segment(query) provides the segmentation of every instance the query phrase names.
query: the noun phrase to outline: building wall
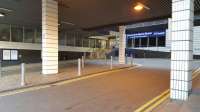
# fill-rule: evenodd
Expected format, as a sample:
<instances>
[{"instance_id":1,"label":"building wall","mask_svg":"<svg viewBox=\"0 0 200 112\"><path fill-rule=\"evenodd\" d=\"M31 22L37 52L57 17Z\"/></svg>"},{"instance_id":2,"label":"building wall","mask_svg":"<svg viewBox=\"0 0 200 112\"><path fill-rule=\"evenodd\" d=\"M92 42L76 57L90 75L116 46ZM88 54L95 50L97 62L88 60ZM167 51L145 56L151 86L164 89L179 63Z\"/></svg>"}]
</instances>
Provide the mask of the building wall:
<instances>
[{"instance_id":1,"label":"building wall","mask_svg":"<svg viewBox=\"0 0 200 112\"><path fill-rule=\"evenodd\" d=\"M155 51L166 52L170 52L171 48L171 34L168 32L170 32L167 28L166 33L166 46L164 47L145 47L135 48L133 49L148 50ZM193 54L196 55L200 55L200 26L195 26L193 29L194 32L193 37ZM168 27L170 27L169 25Z\"/></svg>"},{"instance_id":2,"label":"building wall","mask_svg":"<svg viewBox=\"0 0 200 112\"><path fill-rule=\"evenodd\" d=\"M19 56L19 60L17 61L2 61L2 65L4 66L15 65L19 64L23 62L28 64L31 63L41 63L42 59L41 58L41 50L24 50L20 49L22 50L18 50ZM60 51L59 54L59 61L64 60L72 60L77 59L82 57L84 53L82 52L76 52L64 51ZM0 57L2 60L2 50L0 50ZM88 53L87 54L88 56Z\"/></svg>"}]
</instances>

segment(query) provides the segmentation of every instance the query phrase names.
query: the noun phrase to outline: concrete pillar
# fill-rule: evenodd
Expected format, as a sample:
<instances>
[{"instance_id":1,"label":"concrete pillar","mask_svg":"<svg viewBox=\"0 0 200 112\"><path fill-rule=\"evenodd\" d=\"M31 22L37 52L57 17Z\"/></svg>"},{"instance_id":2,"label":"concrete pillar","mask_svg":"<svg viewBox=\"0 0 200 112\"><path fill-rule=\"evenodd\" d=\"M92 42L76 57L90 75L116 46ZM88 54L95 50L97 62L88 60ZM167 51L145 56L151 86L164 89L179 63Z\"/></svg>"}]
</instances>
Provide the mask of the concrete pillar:
<instances>
[{"instance_id":1,"label":"concrete pillar","mask_svg":"<svg viewBox=\"0 0 200 112\"><path fill-rule=\"evenodd\" d=\"M126 27L124 26L120 26L119 29L120 36L119 39L119 64L125 64L125 57L126 59L125 55L126 41L126 34L125 30L126 32Z\"/></svg>"},{"instance_id":2,"label":"concrete pillar","mask_svg":"<svg viewBox=\"0 0 200 112\"><path fill-rule=\"evenodd\" d=\"M42 73L45 74L54 74L58 73L58 3L54 0L42 0Z\"/></svg>"},{"instance_id":3,"label":"concrete pillar","mask_svg":"<svg viewBox=\"0 0 200 112\"><path fill-rule=\"evenodd\" d=\"M192 68L193 52L192 48L193 34L193 26L194 6L194 0L172 0L172 34L171 61L171 88L170 95L171 99L178 100L188 100L192 87Z\"/></svg>"}]
</instances>

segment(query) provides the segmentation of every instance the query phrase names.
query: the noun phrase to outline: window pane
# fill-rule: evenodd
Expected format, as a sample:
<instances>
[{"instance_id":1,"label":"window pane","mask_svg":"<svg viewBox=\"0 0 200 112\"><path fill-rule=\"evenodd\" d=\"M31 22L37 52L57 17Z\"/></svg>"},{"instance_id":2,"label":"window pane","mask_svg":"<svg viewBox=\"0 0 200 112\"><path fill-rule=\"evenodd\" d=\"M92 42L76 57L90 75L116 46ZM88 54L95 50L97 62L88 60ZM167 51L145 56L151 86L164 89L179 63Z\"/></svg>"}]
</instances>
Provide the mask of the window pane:
<instances>
[{"instance_id":1,"label":"window pane","mask_svg":"<svg viewBox=\"0 0 200 112\"><path fill-rule=\"evenodd\" d=\"M42 32L41 28L38 28L36 32L35 43L42 43Z\"/></svg>"},{"instance_id":2,"label":"window pane","mask_svg":"<svg viewBox=\"0 0 200 112\"><path fill-rule=\"evenodd\" d=\"M135 47L139 47L139 39L137 39L139 38L135 39Z\"/></svg>"},{"instance_id":3,"label":"window pane","mask_svg":"<svg viewBox=\"0 0 200 112\"><path fill-rule=\"evenodd\" d=\"M161 47L165 47L165 37L159 37L158 40L158 46Z\"/></svg>"},{"instance_id":4,"label":"window pane","mask_svg":"<svg viewBox=\"0 0 200 112\"><path fill-rule=\"evenodd\" d=\"M149 47L155 47L156 45L156 38L149 38Z\"/></svg>"},{"instance_id":5,"label":"window pane","mask_svg":"<svg viewBox=\"0 0 200 112\"><path fill-rule=\"evenodd\" d=\"M11 29L12 41L15 42L23 42L23 28L22 27L12 26Z\"/></svg>"},{"instance_id":6,"label":"window pane","mask_svg":"<svg viewBox=\"0 0 200 112\"><path fill-rule=\"evenodd\" d=\"M29 28L25 28L24 31L25 35L24 33L25 38L24 36L24 42L29 43L33 43L34 41L34 29Z\"/></svg>"},{"instance_id":7,"label":"window pane","mask_svg":"<svg viewBox=\"0 0 200 112\"><path fill-rule=\"evenodd\" d=\"M132 39L128 39L127 42L127 47L132 47Z\"/></svg>"},{"instance_id":8,"label":"window pane","mask_svg":"<svg viewBox=\"0 0 200 112\"><path fill-rule=\"evenodd\" d=\"M59 45L65 45L65 32L63 31L59 31Z\"/></svg>"},{"instance_id":9,"label":"window pane","mask_svg":"<svg viewBox=\"0 0 200 112\"><path fill-rule=\"evenodd\" d=\"M9 41L10 39L10 31L9 33L10 28L9 25L3 24L1 24L0 27L0 41Z\"/></svg>"},{"instance_id":10,"label":"window pane","mask_svg":"<svg viewBox=\"0 0 200 112\"><path fill-rule=\"evenodd\" d=\"M141 47L147 47L147 38L141 38Z\"/></svg>"}]
</instances>

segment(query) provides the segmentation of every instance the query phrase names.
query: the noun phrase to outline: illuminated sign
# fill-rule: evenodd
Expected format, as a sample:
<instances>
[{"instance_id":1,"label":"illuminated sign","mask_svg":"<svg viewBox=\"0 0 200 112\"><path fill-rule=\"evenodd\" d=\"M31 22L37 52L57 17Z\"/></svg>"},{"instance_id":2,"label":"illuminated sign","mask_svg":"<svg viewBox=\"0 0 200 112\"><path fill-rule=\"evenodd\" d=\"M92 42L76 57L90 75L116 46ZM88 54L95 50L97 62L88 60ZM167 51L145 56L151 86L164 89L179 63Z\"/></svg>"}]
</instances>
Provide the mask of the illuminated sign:
<instances>
[{"instance_id":1,"label":"illuminated sign","mask_svg":"<svg viewBox=\"0 0 200 112\"><path fill-rule=\"evenodd\" d=\"M154 32L143 32L139 33L127 34L127 37L128 39L133 38L141 38L154 37L162 37L166 35L166 32L164 31L156 31Z\"/></svg>"}]
</instances>

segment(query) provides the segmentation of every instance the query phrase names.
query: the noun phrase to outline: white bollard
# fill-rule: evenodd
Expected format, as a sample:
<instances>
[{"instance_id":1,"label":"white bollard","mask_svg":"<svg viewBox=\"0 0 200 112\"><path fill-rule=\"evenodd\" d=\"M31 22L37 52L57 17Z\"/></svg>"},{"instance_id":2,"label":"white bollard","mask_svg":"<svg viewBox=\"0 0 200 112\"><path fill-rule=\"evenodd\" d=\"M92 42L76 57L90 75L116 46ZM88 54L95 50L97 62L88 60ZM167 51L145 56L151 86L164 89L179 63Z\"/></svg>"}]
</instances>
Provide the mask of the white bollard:
<instances>
[{"instance_id":1,"label":"white bollard","mask_svg":"<svg viewBox=\"0 0 200 112\"><path fill-rule=\"evenodd\" d=\"M82 56L82 65L81 63L83 69L85 66L85 61L84 63L85 59L84 61L84 56Z\"/></svg>"},{"instance_id":2,"label":"white bollard","mask_svg":"<svg viewBox=\"0 0 200 112\"><path fill-rule=\"evenodd\" d=\"M79 57L78 62L78 74L80 77L81 73L81 59Z\"/></svg>"},{"instance_id":3,"label":"white bollard","mask_svg":"<svg viewBox=\"0 0 200 112\"><path fill-rule=\"evenodd\" d=\"M111 55L110 65L110 69L113 69L113 57Z\"/></svg>"},{"instance_id":4,"label":"white bollard","mask_svg":"<svg viewBox=\"0 0 200 112\"><path fill-rule=\"evenodd\" d=\"M107 61L107 56L105 56L105 64L107 65L108 64Z\"/></svg>"},{"instance_id":5,"label":"white bollard","mask_svg":"<svg viewBox=\"0 0 200 112\"><path fill-rule=\"evenodd\" d=\"M134 60L132 59L134 59L132 54L131 56L131 65L134 65Z\"/></svg>"},{"instance_id":6,"label":"white bollard","mask_svg":"<svg viewBox=\"0 0 200 112\"><path fill-rule=\"evenodd\" d=\"M21 86L25 86L25 63L22 63L21 66Z\"/></svg>"},{"instance_id":7,"label":"white bollard","mask_svg":"<svg viewBox=\"0 0 200 112\"><path fill-rule=\"evenodd\" d=\"M126 53L125 58L125 64L128 64L128 55Z\"/></svg>"}]
</instances>

